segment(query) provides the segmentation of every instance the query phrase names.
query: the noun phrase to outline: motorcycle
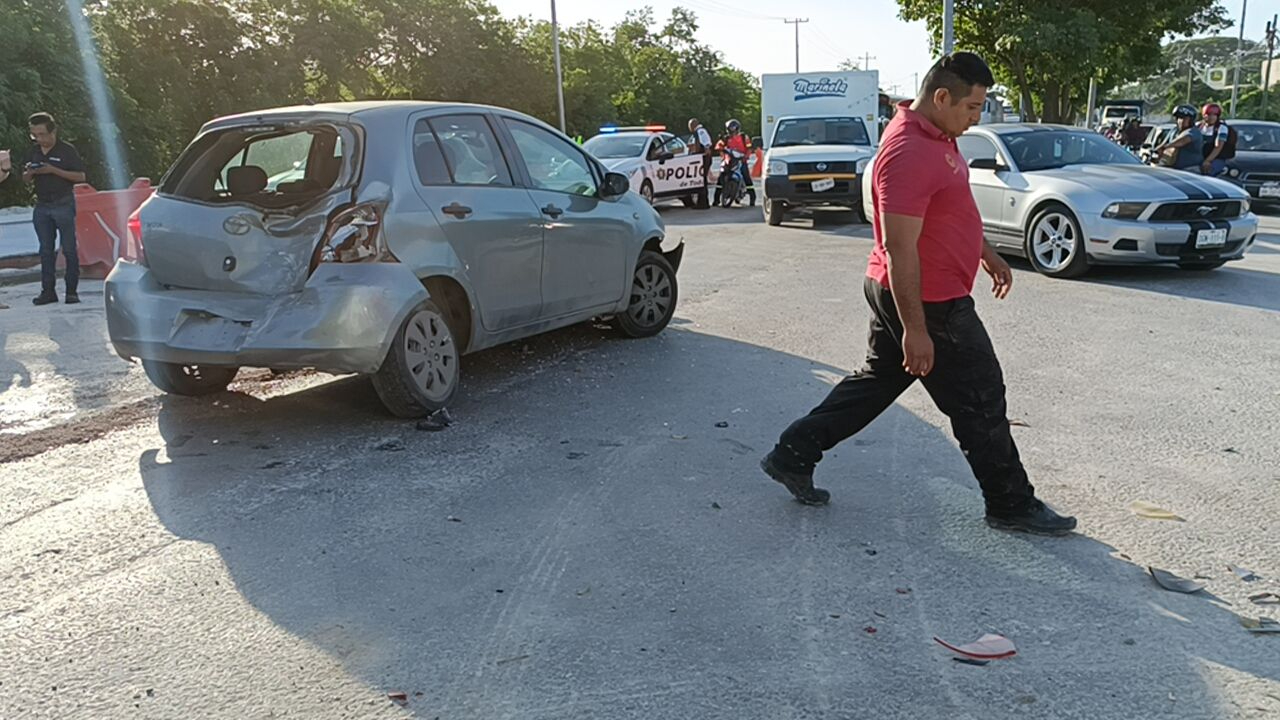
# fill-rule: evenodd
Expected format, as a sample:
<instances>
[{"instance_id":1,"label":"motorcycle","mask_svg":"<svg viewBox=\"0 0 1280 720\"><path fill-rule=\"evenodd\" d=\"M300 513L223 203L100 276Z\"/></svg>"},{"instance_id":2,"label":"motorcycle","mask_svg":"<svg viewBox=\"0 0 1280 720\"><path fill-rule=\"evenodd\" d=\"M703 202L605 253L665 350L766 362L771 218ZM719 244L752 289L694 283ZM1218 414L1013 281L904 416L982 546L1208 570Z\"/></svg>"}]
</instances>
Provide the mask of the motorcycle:
<instances>
[{"instance_id":1,"label":"motorcycle","mask_svg":"<svg viewBox=\"0 0 1280 720\"><path fill-rule=\"evenodd\" d=\"M714 204L728 208L748 197L751 206L756 205L756 194L754 188L750 188L746 185L745 174L748 170L746 155L736 150L726 149L724 163L722 167L719 186L716 191Z\"/></svg>"}]
</instances>

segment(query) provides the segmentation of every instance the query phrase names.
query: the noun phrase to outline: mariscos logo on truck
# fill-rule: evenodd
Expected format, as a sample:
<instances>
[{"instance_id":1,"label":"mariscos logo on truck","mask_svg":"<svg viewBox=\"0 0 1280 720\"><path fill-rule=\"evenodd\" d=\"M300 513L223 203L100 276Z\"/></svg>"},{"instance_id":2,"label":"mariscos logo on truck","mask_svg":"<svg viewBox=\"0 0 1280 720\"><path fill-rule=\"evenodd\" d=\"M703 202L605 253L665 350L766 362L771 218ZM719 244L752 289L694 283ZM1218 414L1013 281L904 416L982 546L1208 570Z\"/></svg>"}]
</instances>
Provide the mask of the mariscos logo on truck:
<instances>
[{"instance_id":1,"label":"mariscos logo on truck","mask_svg":"<svg viewBox=\"0 0 1280 720\"><path fill-rule=\"evenodd\" d=\"M844 97L848 92L848 83L842 79L833 79L824 77L818 80L813 80L805 78L798 78L794 81L795 101L817 98Z\"/></svg>"}]
</instances>

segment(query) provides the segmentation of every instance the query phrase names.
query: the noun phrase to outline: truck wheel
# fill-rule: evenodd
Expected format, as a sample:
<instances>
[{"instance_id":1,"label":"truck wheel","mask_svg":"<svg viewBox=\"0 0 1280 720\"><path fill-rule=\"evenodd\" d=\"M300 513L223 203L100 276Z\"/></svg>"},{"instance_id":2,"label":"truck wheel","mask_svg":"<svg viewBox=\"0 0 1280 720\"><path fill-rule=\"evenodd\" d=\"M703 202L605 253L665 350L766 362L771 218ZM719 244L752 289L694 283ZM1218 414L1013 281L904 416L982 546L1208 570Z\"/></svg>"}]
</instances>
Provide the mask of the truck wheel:
<instances>
[{"instance_id":1,"label":"truck wheel","mask_svg":"<svg viewBox=\"0 0 1280 720\"><path fill-rule=\"evenodd\" d=\"M421 417L446 406L455 394L460 383L460 350L446 321L447 314L429 298L411 310L399 329L380 368L371 378L376 392L384 405L394 416L405 418Z\"/></svg>"},{"instance_id":2,"label":"truck wheel","mask_svg":"<svg viewBox=\"0 0 1280 720\"><path fill-rule=\"evenodd\" d=\"M191 365L185 365L149 360L141 360L144 370L150 381L159 389L168 394L187 396L202 396L225 391L238 372L239 367L230 367Z\"/></svg>"},{"instance_id":3,"label":"truck wheel","mask_svg":"<svg viewBox=\"0 0 1280 720\"><path fill-rule=\"evenodd\" d=\"M782 223L785 216L785 207L781 201L773 200L766 198L764 202L764 213L767 224L771 226L778 226Z\"/></svg>"}]
</instances>

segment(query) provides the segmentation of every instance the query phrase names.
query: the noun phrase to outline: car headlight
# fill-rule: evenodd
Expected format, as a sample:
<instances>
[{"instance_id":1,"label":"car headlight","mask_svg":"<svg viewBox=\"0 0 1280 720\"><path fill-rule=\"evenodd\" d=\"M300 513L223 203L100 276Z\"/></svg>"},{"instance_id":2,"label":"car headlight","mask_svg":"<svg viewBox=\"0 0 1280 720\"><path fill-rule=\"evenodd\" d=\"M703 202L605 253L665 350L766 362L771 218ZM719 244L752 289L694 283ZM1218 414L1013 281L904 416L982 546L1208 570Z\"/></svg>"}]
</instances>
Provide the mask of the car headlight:
<instances>
[{"instance_id":1,"label":"car headlight","mask_svg":"<svg viewBox=\"0 0 1280 720\"><path fill-rule=\"evenodd\" d=\"M1228 175L1233 178L1238 177L1240 174L1239 168L1232 167L1228 169Z\"/></svg>"},{"instance_id":2,"label":"car headlight","mask_svg":"<svg viewBox=\"0 0 1280 720\"><path fill-rule=\"evenodd\" d=\"M773 160L768 162L767 170L767 174L772 175L786 175L788 172L788 166L785 161Z\"/></svg>"},{"instance_id":3,"label":"car headlight","mask_svg":"<svg viewBox=\"0 0 1280 720\"><path fill-rule=\"evenodd\" d=\"M858 160L855 166L855 172L858 176L864 174L868 163L869 163L869 159Z\"/></svg>"},{"instance_id":4,"label":"car headlight","mask_svg":"<svg viewBox=\"0 0 1280 720\"><path fill-rule=\"evenodd\" d=\"M1242 217L1250 212L1251 208L1251 200L1246 198L1241 200L1240 215Z\"/></svg>"},{"instance_id":5,"label":"car headlight","mask_svg":"<svg viewBox=\"0 0 1280 720\"><path fill-rule=\"evenodd\" d=\"M1150 203L1121 202L1109 205L1102 213L1102 217L1110 219L1125 219L1129 220L1136 219L1144 212Z\"/></svg>"}]
</instances>

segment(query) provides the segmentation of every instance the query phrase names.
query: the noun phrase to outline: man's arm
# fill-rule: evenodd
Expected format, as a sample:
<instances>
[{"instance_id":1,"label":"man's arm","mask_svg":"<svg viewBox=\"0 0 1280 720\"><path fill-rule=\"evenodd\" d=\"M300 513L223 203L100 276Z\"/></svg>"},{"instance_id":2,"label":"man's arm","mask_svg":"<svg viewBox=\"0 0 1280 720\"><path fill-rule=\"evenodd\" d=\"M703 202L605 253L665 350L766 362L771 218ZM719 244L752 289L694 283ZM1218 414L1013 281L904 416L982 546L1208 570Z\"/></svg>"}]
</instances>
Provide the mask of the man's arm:
<instances>
[{"instance_id":1,"label":"man's arm","mask_svg":"<svg viewBox=\"0 0 1280 720\"><path fill-rule=\"evenodd\" d=\"M85 172L76 170L66 170L50 165L46 165L35 172L38 174L51 174L73 183L81 183L85 182L86 176Z\"/></svg>"},{"instance_id":2,"label":"man's arm","mask_svg":"<svg viewBox=\"0 0 1280 720\"><path fill-rule=\"evenodd\" d=\"M886 213L881 216L886 255L888 260L890 289L904 328L903 348L904 356L903 366L910 374L923 377L933 368L934 352L933 343L928 333L921 294L920 263L918 245L923 226L923 217Z\"/></svg>"}]
</instances>

